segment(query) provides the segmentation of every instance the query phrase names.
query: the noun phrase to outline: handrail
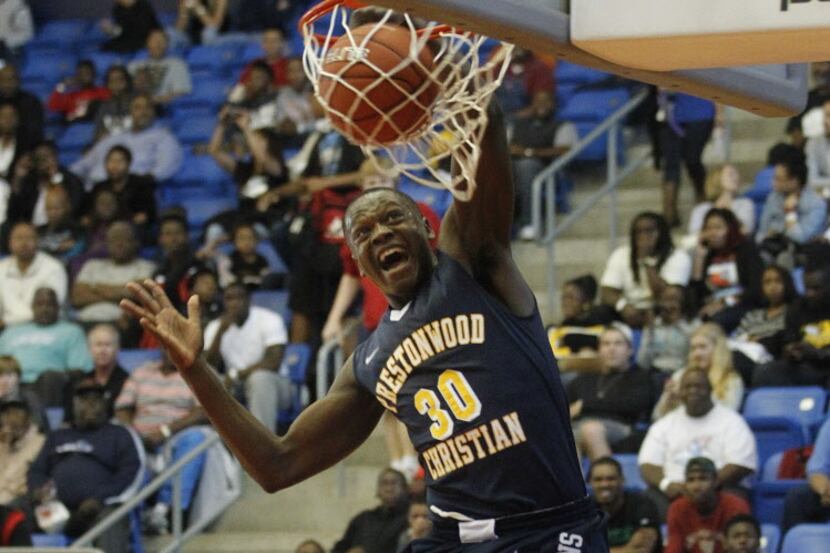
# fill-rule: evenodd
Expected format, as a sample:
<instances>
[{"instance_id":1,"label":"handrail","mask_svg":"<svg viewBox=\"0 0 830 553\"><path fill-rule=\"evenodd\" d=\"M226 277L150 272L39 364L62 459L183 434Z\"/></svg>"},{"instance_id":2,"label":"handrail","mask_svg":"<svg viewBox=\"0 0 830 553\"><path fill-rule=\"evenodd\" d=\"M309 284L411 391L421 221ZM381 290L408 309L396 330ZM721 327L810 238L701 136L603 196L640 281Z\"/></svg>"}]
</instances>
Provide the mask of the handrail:
<instances>
[{"instance_id":1,"label":"handrail","mask_svg":"<svg viewBox=\"0 0 830 553\"><path fill-rule=\"evenodd\" d=\"M629 101L607 118L599 125L577 142L569 151L555 159L552 163L537 174L532 184L532 217L534 233L538 241L542 235L542 187L546 181L555 178L555 173L577 158L587 147L603 134L607 132L641 104L648 96L648 90L644 89L632 97ZM552 229L548 229L542 242L547 243L553 239ZM548 194L549 207L554 206L553 198ZM616 162L616 152L614 152L614 162Z\"/></svg>"},{"instance_id":2,"label":"handrail","mask_svg":"<svg viewBox=\"0 0 830 553\"><path fill-rule=\"evenodd\" d=\"M621 171L618 165L618 130L624 118L645 101L649 92L644 88L580 140L566 153L555 160L535 177L532 184L532 225L536 242L547 246L547 298L550 315L555 312L557 304L556 288L555 243L556 238L569 229L600 201L607 195L611 196L609 215L610 241L611 247L615 246L617 221L616 191L621 182L627 178L650 158L650 152L629 162ZM556 173L574 160L592 143L604 133L608 133L606 160L607 171L605 184L577 207L557 226L556 221L556 189L555 185ZM545 211L543 218L543 204Z\"/></svg>"},{"instance_id":3,"label":"handrail","mask_svg":"<svg viewBox=\"0 0 830 553\"><path fill-rule=\"evenodd\" d=\"M75 550L87 547L117 521L124 517L142 501L159 489L164 483L175 476L173 483L173 530L174 542L163 551L168 551L179 548L184 541L196 533L191 527L182 535L181 530L181 471L192 460L220 441L219 434L212 434L208 438L164 470L134 496L122 504L74 542L69 548ZM199 532L210 521L205 521L200 525Z\"/></svg>"}]
</instances>

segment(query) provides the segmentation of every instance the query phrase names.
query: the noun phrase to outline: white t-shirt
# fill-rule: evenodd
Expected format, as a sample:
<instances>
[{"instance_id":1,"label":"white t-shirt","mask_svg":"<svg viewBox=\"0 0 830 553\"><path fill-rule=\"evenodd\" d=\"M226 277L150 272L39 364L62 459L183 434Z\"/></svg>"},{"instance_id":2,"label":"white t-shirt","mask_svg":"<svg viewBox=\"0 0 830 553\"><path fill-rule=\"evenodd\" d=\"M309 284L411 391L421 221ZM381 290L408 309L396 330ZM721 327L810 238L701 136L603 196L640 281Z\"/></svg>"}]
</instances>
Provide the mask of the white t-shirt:
<instances>
[{"instance_id":1,"label":"white t-shirt","mask_svg":"<svg viewBox=\"0 0 830 553\"><path fill-rule=\"evenodd\" d=\"M741 466L756 471L758 463L755 439L750 429L740 414L720 404L716 404L704 417L696 418L688 416L684 406L679 407L656 422L651 426L641 447L638 457L638 465L649 464L663 467L664 475L672 482L683 482L685 478L685 466L690 458L701 456L711 459L719 470L729 464Z\"/></svg>"},{"instance_id":2,"label":"white t-shirt","mask_svg":"<svg viewBox=\"0 0 830 553\"><path fill-rule=\"evenodd\" d=\"M93 285L98 284L123 286L130 282L140 281L151 277L156 268L155 263L141 258L137 258L127 263L121 264L114 263L111 259L92 259L85 262L76 278L76 282ZM102 301L90 304L80 309L77 315L78 320L88 322L116 321L123 315L118 303Z\"/></svg>"},{"instance_id":3,"label":"white t-shirt","mask_svg":"<svg viewBox=\"0 0 830 553\"><path fill-rule=\"evenodd\" d=\"M287 343L287 332L282 318L279 314L257 306L251 306L248 317L241 327L235 324L231 325L221 338L220 353L227 369L234 369L241 370L261 361L267 348L276 345L282 345ZM220 321L217 319L210 322L205 329L204 336L205 347L210 347L219 329Z\"/></svg>"},{"instance_id":4,"label":"white t-shirt","mask_svg":"<svg viewBox=\"0 0 830 553\"><path fill-rule=\"evenodd\" d=\"M601 286L608 287L621 290L625 300L636 307L642 309L650 308L654 301L651 290L648 285L648 280L645 267L640 267L639 283L634 280L634 276L630 266L630 246L626 245L618 248L611 254L601 280ZM691 259L685 251L675 249L666 260L659 272L660 277L669 285L687 286L691 272Z\"/></svg>"},{"instance_id":5,"label":"white t-shirt","mask_svg":"<svg viewBox=\"0 0 830 553\"><path fill-rule=\"evenodd\" d=\"M12 255L0 261L0 319L7 325L22 323L31 321L33 317L32 308L32 301L36 290L41 287L48 287L55 291L59 305L63 305L67 292L67 274L62 263L45 253L38 252L24 274L20 272L16 259Z\"/></svg>"}]
</instances>

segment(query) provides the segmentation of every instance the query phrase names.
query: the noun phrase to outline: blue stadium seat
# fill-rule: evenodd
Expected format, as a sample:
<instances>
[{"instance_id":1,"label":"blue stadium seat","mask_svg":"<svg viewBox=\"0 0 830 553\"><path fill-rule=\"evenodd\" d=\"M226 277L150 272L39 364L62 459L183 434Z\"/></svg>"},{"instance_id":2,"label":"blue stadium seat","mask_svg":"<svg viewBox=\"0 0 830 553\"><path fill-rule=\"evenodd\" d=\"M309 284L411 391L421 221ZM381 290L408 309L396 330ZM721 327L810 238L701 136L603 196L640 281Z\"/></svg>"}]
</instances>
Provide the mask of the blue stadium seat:
<instances>
[{"instance_id":1,"label":"blue stadium seat","mask_svg":"<svg viewBox=\"0 0 830 553\"><path fill-rule=\"evenodd\" d=\"M210 108L210 107L198 105L178 105L171 109L172 118L172 125L175 129L180 126L189 119L198 117L209 116L216 118L216 111Z\"/></svg>"},{"instance_id":2,"label":"blue stadium seat","mask_svg":"<svg viewBox=\"0 0 830 553\"><path fill-rule=\"evenodd\" d=\"M647 486L641 475L637 461L637 454L618 454L613 456L622 466L623 474L625 481L625 488L629 490L644 491Z\"/></svg>"},{"instance_id":3,"label":"blue stadium seat","mask_svg":"<svg viewBox=\"0 0 830 553\"><path fill-rule=\"evenodd\" d=\"M48 424L50 430L53 430L59 428L63 422L65 417L65 412L63 407L46 407L45 411Z\"/></svg>"},{"instance_id":4,"label":"blue stadium seat","mask_svg":"<svg viewBox=\"0 0 830 553\"><path fill-rule=\"evenodd\" d=\"M417 202L425 204L433 210L439 218L442 218L452 203L452 195L448 190L435 188L430 187L418 184L408 180L401 180L399 187L400 191L408 195Z\"/></svg>"},{"instance_id":5,"label":"blue stadium seat","mask_svg":"<svg viewBox=\"0 0 830 553\"><path fill-rule=\"evenodd\" d=\"M563 84L567 84L582 85L600 82L610 77L610 74L598 70L559 60L554 71L557 87Z\"/></svg>"},{"instance_id":6,"label":"blue stadium seat","mask_svg":"<svg viewBox=\"0 0 830 553\"><path fill-rule=\"evenodd\" d=\"M791 418L800 424L804 430L805 443L811 440L810 429L816 427L822 423L825 417L825 410L827 402L827 392L821 387L769 387L752 390L747 397L741 412L746 417L787 417Z\"/></svg>"},{"instance_id":7,"label":"blue stadium seat","mask_svg":"<svg viewBox=\"0 0 830 553\"><path fill-rule=\"evenodd\" d=\"M762 468L762 472L760 476L761 481L769 482L778 480L778 471L785 452L778 452L767 458Z\"/></svg>"},{"instance_id":8,"label":"blue stadium seat","mask_svg":"<svg viewBox=\"0 0 830 553\"><path fill-rule=\"evenodd\" d=\"M129 374L136 368L146 363L161 360L162 354L160 350L156 349L121 349L118 354L118 362Z\"/></svg>"},{"instance_id":9,"label":"blue stadium seat","mask_svg":"<svg viewBox=\"0 0 830 553\"><path fill-rule=\"evenodd\" d=\"M281 410L278 421L282 424L288 424L294 420L303 409L303 390L305 385L307 369L311 358L311 349L309 345L304 343L293 343L286 346L282 362L281 371L287 374L291 381L292 387L292 404L287 409Z\"/></svg>"},{"instance_id":10,"label":"blue stadium seat","mask_svg":"<svg viewBox=\"0 0 830 553\"><path fill-rule=\"evenodd\" d=\"M32 533L31 538L33 547L38 548L62 548L70 545L69 539L63 534L54 534Z\"/></svg>"},{"instance_id":11,"label":"blue stadium seat","mask_svg":"<svg viewBox=\"0 0 830 553\"><path fill-rule=\"evenodd\" d=\"M246 45L242 50L238 60L245 64L246 64L257 59L264 57L264 52L259 42L251 42Z\"/></svg>"},{"instance_id":12,"label":"blue stadium seat","mask_svg":"<svg viewBox=\"0 0 830 553\"><path fill-rule=\"evenodd\" d=\"M773 482L762 482L756 483L753 489L753 499L754 513L761 523L781 524L784 506L784 501L790 489L806 484L807 480L782 480Z\"/></svg>"},{"instance_id":13,"label":"blue stadium seat","mask_svg":"<svg viewBox=\"0 0 830 553\"><path fill-rule=\"evenodd\" d=\"M162 190L159 199L160 208L165 209L175 206L183 206L193 199L205 200L222 201L226 200L233 201L236 196L235 191L219 190L212 186L189 187L167 187Z\"/></svg>"},{"instance_id":14,"label":"blue stadium seat","mask_svg":"<svg viewBox=\"0 0 830 553\"><path fill-rule=\"evenodd\" d=\"M107 52L96 51L91 53L86 56L94 64L97 74L103 76L111 65L127 65L131 60L130 55Z\"/></svg>"},{"instance_id":15,"label":"blue stadium seat","mask_svg":"<svg viewBox=\"0 0 830 553\"><path fill-rule=\"evenodd\" d=\"M262 307L278 313L282 316L287 327L291 318L290 308L288 306L288 291L256 291L251 294L251 301L252 305Z\"/></svg>"},{"instance_id":16,"label":"blue stadium seat","mask_svg":"<svg viewBox=\"0 0 830 553\"><path fill-rule=\"evenodd\" d=\"M55 40L64 45L70 45L90 31L90 25L95 26L95 23L85 19L54 19L43 24L38 31L38 37L47 38L51 40Z\"/></svg>"},{"instance_id":17,"label":"blue stadium seat","mask_svg":"<svg viewBox=\"0 0 830 553\"><path fill-rule=\"evenodd\" d=\"M183 144L190 145L201 143L205 143L209 141L217 120L214 115L193 117L186 120L177 119L178 124L176 125L175 132L176 136Z\"/></svg>"},{"instance_id":18,"label":"blue stadium seat","mask_svg":"<svg viewBox=\"0 0 830 553\"><path fill-rule=\"evenodd\" d=\"M568 83L556 83L556 106L563 106L567 104L576 93L580 85Z\"/></svg>"},{"instance_id":19,"label":"blue stadium seat","mask_svg":"<svg viewBox=\"0 0 830 553\"><path fill-rule=\"evenodd\" d=\"M781 532L778 525L765 523L761 525L761 551L768 553L777 553L780 544Z\"/></svg>"},{"instance_id":20,"label":"blue stadium seat","mask_svg":"<svg viewBox=\"0 0 830 553\"><path fill-rule=\"evenodd\" d=\"M229 81L221 79L211 79L199 83L194 88L191 94L180 97L173 101L171 106L174 112L181 107L188 107L201 106L216 110L224 102L232 84Z\"/></svg>"},{"instance_id":21,"label":"blue stadium seat","mask_svg":"<svg viewBox=\"0 0 830 553\"><path fill-rule=\"evenodd\" d=\"M61 149L58 155L58 158L61 166L68 167L76 161L82 157L83 151L79 149L71 150L65 150Z\"/></svg>"},{"instance_id":22,"label":"blue stadium seat","mask_svg":"<svg viewBox=\"0 0 830 553\"><path fill-rule=\"evenodd\" d=\"M785 451L792 448L801 447L806 444L805 434L800 423L788 417L745 417L747 423L755 436L757 445L759 466L763 467L766 460L776 453Z\"/></svg>"},{"instance_id":23,"label":"blue stadium seat","mask_svg":"<svg viewBox=\"0 0 830 553\"><path fill-rule=\"evenodd\" d=\"M630 98L629 90L622 88L605 90L595 90L580 92L576 92L567 104L563 106L557 117L562 120L576 122L601 122L626 103Z\"/></svg>"},{"instance_id":24,"label":"blue stadium seat","mask_svg":"<svg viewBox=\"0 0 830 553\"><path fill-rule=\"evenodd\" d=\"M237 208L237 201L235 197L231 198L223 197L225 198L193 199L183 203L183 206L187 212L189 227L193 229L202 229L207 221L216 215L225 211L231 210Z\"/></svg>"},{"instance_id":25,"label":"blue stadium seat","mask_svg":"<svg viewBox=\"0 0 830 553\"><path fill-rule=\"evenodd\" d=\"M760 221L760 217L767 197L772 190L772 184L774 169L773 167L766 167L757 173L752 186L744 192L743 196L752 200L755 206L756 221Z\"/></svg>"},{"instance_id":26,"label":"blue stadium seat","mask_svg":"<svg viewBox=\"0 0 830 553\"><path fill-rule=\"evenodd\" d=\"M233 43L196 46L190 49L186 59L191 70L207 70L215 74L224 74L237 57L239 55L240 49L238 45Z\"/></svg>"},{"instance_id":27,"label":"blue stadium seat","mask_svg":"<svg viewBox=\"0 0 830 553\"><path fill-rule=\"evenodd\" d=\"M56 143L60 151L67 150L81 150L91 144L94 139L95 128L93 123L75 123L67 127L65 131L61 134Z\"/></svg>"},{"instance_id":28,"label":"blue stadium seat","mask_svg":"<svg viewBox=\"0 0 830 553\"><path fill-rule=\"evenodd\" d=\"M785 535L781 553L827 553L830 542L830 524L803 524L793 528Z\"/></svg>"},{"instance_id":29,"label":"blue stadium seat","mask_svg":"<svg viewBox=\"0 0 830 553\"><path fill-rule=\"evenodd\" d=\"M228 174L208 155L203 155L197 156L189 155L184 158L181 168L171 179L169 185L173 187L183 187L202 188L216 192L220 192L224 191L223 182L230 178Z\"/></svg>"},{"instance_id":30,"label":"blue stadium seat","mask_svg":"<svg viewBox=\"0 0 830 553\"><path fill-rule=\"evenodd\" d=\"M55 53L47 55L37 55L29 56L21 72L20 78L24 82L42 82L54 84L73 72L76 64L76 59L74 55L67 53Z\"/></svg>"}]
</instances>

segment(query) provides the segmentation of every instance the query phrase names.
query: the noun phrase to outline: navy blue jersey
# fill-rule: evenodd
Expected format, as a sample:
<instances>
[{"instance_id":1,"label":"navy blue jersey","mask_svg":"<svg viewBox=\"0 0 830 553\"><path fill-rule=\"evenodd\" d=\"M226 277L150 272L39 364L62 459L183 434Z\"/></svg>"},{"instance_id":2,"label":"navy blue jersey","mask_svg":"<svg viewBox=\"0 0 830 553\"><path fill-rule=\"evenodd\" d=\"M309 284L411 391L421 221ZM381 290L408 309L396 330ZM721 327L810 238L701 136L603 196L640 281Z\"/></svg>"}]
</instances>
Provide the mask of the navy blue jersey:
<instances>
[{"instance_id":1,"label":"navy blue jersey","mask_svg":"<svg viewBox=\"0 0 830 553\"><path fill-rule=\"evenodd\" d=\"M435 512L459 513L478 520L560 506L586 496L571 429L567 400L537 308L530 317L515 317L503 303L480 286L458 262L440 251L432 277L404 309L387 311L375 332L354 351L353 363L356 379L388 410L394 413L406 426L426 473L428 501Z\"/></svg>"}]
</instances>

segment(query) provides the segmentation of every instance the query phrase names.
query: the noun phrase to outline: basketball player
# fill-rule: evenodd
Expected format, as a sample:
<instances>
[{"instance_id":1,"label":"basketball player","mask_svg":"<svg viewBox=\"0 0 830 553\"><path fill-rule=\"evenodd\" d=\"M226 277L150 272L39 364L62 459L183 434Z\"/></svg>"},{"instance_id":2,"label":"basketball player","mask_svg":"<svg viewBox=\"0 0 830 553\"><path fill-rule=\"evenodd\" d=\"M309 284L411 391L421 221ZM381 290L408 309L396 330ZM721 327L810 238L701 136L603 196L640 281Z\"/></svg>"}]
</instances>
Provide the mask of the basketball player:
<instances>
[{"instance_id":1,"label":"basketball player","mask_svg":"<svg viewBox=\"0 0 830 553\"><path fill-rule=\"evenodd\" d=\"M302 481L342 460L369 436L385 409L405 423L425 470L434 529L430 538L413 542L411 552L535 552L600 553L608 552L603 517L587 498L569 422L568 404L533 294L512 259L510 245L513 192L503 120L499 111L491 108L474 196L468 203L455 202L443 220L437 254L428 246L432 231L410 197L390 189L369 190L349 205L345 221L346 240L359 267L383 292L391 305L376 330L348 359L327 396L306 408L283 438L273 435L227 392L212 368L204 361L198 298L189 299L187 319L178 313L155 282L128 285L137 302L126 300L121 305L155 334L201 402L212 422L249 473L270 493Z\"/></svg>"}]
</instances>

